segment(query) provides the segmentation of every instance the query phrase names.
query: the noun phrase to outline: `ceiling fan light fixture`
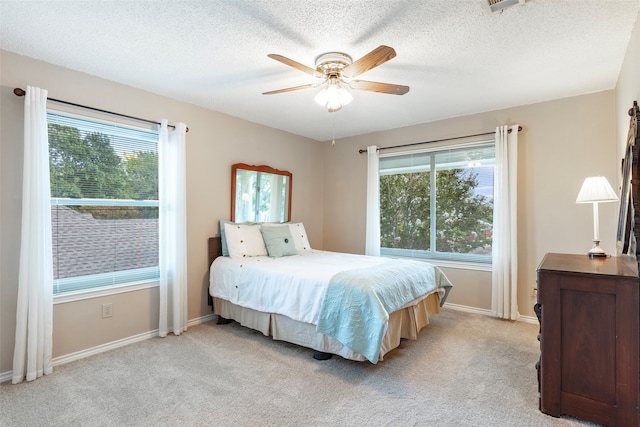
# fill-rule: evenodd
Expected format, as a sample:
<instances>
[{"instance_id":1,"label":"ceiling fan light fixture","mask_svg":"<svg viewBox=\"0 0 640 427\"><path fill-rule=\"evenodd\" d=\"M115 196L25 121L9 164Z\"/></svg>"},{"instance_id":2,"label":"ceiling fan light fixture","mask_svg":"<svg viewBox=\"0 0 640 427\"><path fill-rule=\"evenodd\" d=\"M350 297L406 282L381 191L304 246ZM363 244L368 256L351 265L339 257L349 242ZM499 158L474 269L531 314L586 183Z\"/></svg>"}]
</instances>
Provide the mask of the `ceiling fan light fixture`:
<instances>
[{"instance_id":1,"label":"ceiling fan light fixture","mask_svg":"<svg viewBox=\"0 0 640 427\"><path fill-rule=\"evenodd\" d=\"M326 107L329 112L334 112L349 104L353 100L353 96L343 87L337 78L331 78L328 83L314 98L315 102L321 106Z\"/></svg>"}]
</instances>

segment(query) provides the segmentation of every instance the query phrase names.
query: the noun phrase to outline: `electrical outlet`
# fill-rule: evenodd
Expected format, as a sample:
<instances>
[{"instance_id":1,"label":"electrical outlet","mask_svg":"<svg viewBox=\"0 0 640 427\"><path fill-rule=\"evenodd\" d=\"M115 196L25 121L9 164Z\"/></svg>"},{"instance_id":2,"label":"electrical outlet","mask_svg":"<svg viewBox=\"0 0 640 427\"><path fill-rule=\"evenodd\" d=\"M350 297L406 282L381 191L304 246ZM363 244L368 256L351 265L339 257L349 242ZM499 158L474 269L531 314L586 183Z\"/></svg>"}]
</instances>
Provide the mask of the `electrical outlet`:
<instances>
[{"instance_id":1,"label":"electrical outlet","mask_svg":"<svg viewBox=\"0 0 640 427\"><path fill-rule=\"evenodd\" d=\"M107 318L112 317L113 313L113 304L111 303L104 303L106 304L102 304L102 318Z\"/></svg>"},{"instance_id":2,"label":"electrical outlet","mask_svg":"<svg viewBox=\"0 0 640 427\"><path fill-rule=\"evenodd\" d=\"M537 297L537 288L533 288L532 295L530 296L534 297Z\"/></svg>"}]
</instances>

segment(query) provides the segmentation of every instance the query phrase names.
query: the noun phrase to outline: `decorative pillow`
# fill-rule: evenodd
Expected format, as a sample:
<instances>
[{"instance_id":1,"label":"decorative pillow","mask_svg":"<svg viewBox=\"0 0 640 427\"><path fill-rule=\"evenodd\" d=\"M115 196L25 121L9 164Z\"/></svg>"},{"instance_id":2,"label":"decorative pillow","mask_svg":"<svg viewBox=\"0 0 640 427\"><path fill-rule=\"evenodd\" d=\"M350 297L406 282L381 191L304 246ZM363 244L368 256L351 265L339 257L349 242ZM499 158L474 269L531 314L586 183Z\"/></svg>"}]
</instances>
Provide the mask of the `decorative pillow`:
<instances>
[{"instance_id":1,"label":"decorative pillow","mask_svg":"<svg viewBox=\"0 0 640 427\"><path fill-rule=\"evenodd\" d=\"M294 240L288 226L268 226L260 228L269 257L278 257L294 255L298 253L295 247Z\"/></svg>"},{"instance_id":2,"label":"decorative pillow","mask_svg":"<svg viewBox=\"0 0 640 427\"><path fill-rule=\"evenodd\" d=\"M232 224L247 225L256 224L248 221L245 222L237 223L227 220L219 219L220 232L221 244L222 256L229 256L229 253L226 240L226 235L224 225L227 224Z\"/></svg>"},{"instance_id":3,"label":"decorative pillow","mask_svg":"<svg viewBox=\"0 0 640 427\"><path fill-rule=\"evenodd\" d=\"M258 256L267 256L267 251L260 231L260 227L256 225L245 225L241 224L225 223L224 225L226 242L230 258L238 258Z\"/></svg>"},{"instance_id":4,"label":"decorative pillow","mask_svg":"<svg viewBox=\"0 0 640 427\"><path fill-rule=\"evenodd\" d=\"M312 249L309 242L303 223L293 223L289 224L290 231L293 237L295 247L298 252L309 251Z\"/></svg>"},{"instance_id":5,"label":"decorative pillow","mask_svg":"<svg viewBox=\"0 0 640 427\"><path fill-rule=\"evenodd\" d=\"M226 224L234 224L233 222L226 220L220 219L219 221L220 233L221 240L222 254L224 256L229 256L229 253L226 240L225 225Z\"/></svg>"}]
</instances>

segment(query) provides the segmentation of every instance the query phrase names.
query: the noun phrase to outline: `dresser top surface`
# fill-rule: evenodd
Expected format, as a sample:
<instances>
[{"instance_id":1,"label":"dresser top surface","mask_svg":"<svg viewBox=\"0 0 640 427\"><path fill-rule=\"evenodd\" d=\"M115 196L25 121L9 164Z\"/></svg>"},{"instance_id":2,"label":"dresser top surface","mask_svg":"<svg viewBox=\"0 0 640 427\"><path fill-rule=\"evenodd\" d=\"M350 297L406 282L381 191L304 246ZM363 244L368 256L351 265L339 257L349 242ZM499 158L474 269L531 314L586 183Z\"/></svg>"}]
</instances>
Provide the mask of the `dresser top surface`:
<instances>
[{"instance_id":1,"label":"dresser top surface","mask_svg":"<svg viewBox=\"0 0 640 427\"><path fill-rule=\"evenodd\" d=\"M545 255L537 271L556 271L616 276L631 277L638 278L638 267L636 259L630 256L624 256L601 258L591 258L585 254L569 254L549 253Z\"/></svg>"}]
</instances>

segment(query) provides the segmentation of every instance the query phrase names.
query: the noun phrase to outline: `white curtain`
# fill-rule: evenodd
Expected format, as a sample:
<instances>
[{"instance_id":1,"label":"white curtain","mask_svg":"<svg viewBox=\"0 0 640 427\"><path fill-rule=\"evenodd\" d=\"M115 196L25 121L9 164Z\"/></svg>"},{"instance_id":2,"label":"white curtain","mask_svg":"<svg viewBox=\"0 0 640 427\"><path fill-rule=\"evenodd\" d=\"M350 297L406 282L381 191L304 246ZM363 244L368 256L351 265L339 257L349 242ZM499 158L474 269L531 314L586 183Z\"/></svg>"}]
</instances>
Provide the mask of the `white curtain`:
<instances>
[{"instance_id":1,"label":"white curtain","mask_svg":"<svg viewBox=\"0 0 640 427\"><path fill-rule=\"evenodd\" d=\"M185 123L177 123L174 130L168 129L167 120L162 120L159 135L159 245L160 289L159 335L164 338L169 331L177 335L187 330L187 291L186 236L186 129Z\"/></svg>"},{"instance_id":2,"label":"white curtain","mask_svg":"<svg viewBox=\"0 0 640 427\"><path fill-rule=\"evenodd\" d=\"M494 181L494 208L492 258L492 304L491 309L494 316L501 318L514 320L518 318L517 295L517 278L518 274L517 257L517 153L518 125L498 127L495 132L496 152L496 163Z\"/></svg>"},{"instance_id":3,"label":"white curtain","mask_svg":"<svg viewBox=\"0 0 640 427\"><path fill-rule=\"evenodd\" d=\"M379 194L379 156L377 146L369 146L367 149L368 162L367 177L367 198L365 248L365 255L380 256L380 217Z\"/></svg>"},{"instance_id":4,"label":"white curtain","mask_svg":"<svg viewBox=\"0 0 640 427\"><path fill-rule=\"evenodd\" d=\"M46 110L47 90L27 86L24 104L24 143L22 213L21 238L15 339L12 384L21 383L25 378L28 382L52 372L52 337L53 269L51 223L49 160L48 136Z\"/></svg>"}]
</instances>

